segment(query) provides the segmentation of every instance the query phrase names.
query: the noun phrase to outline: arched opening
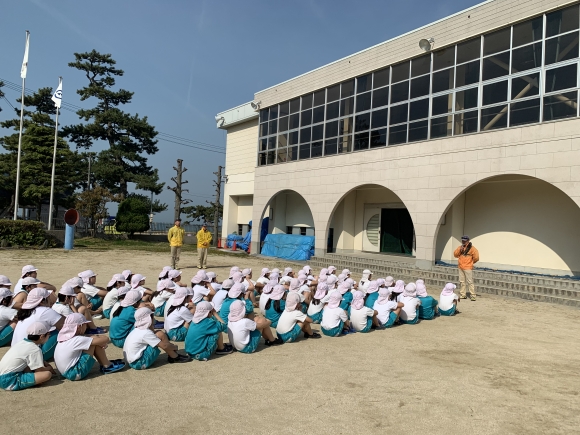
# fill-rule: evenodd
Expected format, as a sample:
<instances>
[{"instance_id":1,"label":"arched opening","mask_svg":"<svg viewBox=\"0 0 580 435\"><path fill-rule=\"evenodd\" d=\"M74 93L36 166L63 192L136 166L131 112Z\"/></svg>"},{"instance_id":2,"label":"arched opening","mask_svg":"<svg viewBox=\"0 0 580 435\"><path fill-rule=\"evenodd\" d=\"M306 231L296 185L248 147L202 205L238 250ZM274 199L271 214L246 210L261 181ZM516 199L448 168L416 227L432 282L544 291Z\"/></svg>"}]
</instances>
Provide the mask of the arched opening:
<instances>
[{"instance_id":1,"label":"arched opening","mask_svg":"<svg viewBox=\"0 0 580 435\"><path fill-rule=\"evenodd\" d=\"M470 236L473 244L480 252L480 266L501 270L512 270L551 274L580 274L580 258L578 246L580 246L580 209L570 197L550 183L533 177L518 175L502 175L489 178L472 185L455 198L442 217L437 230L435 245L435 259L446 263L457 264L452 252L460 243L460 239L463 234Z\"/></svg>"},{"instance_id":2,"label":"arched opening","mask_svg":"<svg viewBox=\"0 0 580 435\"><path fill-rule=\"evenodd\" d=\"M346 193L335 207L329 221L327 251L341 253L368 252L410 256L414 256L415 240L414 227L411 216L404 203L395 193L384 186L370 184L360 186Z\"/></svg>"}]
</instances>

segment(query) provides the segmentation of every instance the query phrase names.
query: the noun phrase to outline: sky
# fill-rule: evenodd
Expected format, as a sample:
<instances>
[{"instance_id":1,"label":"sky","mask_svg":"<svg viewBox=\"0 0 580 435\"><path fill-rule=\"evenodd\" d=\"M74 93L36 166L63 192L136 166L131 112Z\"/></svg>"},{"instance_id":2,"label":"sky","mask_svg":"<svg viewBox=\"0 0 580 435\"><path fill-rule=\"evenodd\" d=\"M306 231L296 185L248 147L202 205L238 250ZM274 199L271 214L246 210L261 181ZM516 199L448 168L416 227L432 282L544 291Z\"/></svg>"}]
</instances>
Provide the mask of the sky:
<instances>
[{"instance_id":1,"label":"sky","mask_svg":"<svg viewBox=\"0 0 580 435\"><path fill-rule=\"evenodd\" d=\"M95 103L90 100L81 102L76 90L86 85L86 77L79 71L68 67L76 52L98 51L111 54L125 74L117 79L117 87L134 92L132 103L122 108L129 113L147 117L158 132L180 138L173 142L158 140L159 153L149 157L149 164L159 169L160 180L170 186L177 158L183 159L187 172L183 175L190 193L183 195L194 204L203 204L215 196L214 173L225 161L226 132L216 128L215 114L253 100L254 93L479 3L473 0L438 1L416 0L397 1L389 0L224 0L220 1L184 0L101 0L94 2L79 0L12 0L3 2L0 17L0 80L19 84L26 30L30 31L30 53L26 88L56 87L59 75L63 77L63 102L89 108ZM173 218L174 193L166 189L157 198L168 205L168 210L155 216L156 222L170 222ZM59 118L61 126L80 122L74 112L63 110ZM4 99L0 99L0 120L14 118L14 112ZM19 92L4 88L6 96L16 108ZM100 151L106 145L97 143L91 151ZM111 206L108 210L113 214L117 207Z\"/></svg>"}]
</instances>

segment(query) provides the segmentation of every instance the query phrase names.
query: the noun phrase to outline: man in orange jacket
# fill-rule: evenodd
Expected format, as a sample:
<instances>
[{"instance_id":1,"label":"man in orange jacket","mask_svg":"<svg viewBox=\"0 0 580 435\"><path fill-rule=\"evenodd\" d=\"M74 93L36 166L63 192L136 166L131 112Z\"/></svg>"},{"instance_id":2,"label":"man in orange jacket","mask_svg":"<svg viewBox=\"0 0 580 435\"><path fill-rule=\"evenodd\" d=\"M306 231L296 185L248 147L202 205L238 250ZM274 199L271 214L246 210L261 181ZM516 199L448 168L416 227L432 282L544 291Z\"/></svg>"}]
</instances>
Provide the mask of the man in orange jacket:
<instances>
[{"instance_id":1,"label":"man in orange jacket","mask_svg":"<svg viewBox=\"0 0 580 435\"><path fill-rule=\"evenodd\" d=\"M469 236L465 235L461 237L462 244L454 251L454 255L458 260L458 264L460 287L460 296L462 299L466 299L466 283L469 288L470 298L472 301L476 301L476 296L473 279L473 265L479 261L479 251L471 244Z\"/></svg>"}]
</instances>

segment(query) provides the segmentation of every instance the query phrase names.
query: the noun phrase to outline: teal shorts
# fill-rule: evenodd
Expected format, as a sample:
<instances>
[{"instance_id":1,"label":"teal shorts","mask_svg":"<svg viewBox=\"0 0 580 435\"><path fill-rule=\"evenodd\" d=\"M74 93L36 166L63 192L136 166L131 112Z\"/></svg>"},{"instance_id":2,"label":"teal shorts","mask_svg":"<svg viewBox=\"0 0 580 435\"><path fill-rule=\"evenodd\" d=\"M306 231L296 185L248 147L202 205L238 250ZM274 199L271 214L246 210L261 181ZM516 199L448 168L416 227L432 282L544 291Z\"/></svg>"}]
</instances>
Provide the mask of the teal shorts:
<instances>
[{"instance_id":1,"label":"teal shorts","mask_svg":"<svg viewBox=\"0 0 580 435\"><path fill-rule=\"evenodd\" d=\"M164 317L164 314L167 301L165 301L161 306L156 308L155 311L155 316L160 317Z\"/></svg>"},{"instance_id":2,"label":"teal shorts","mask_svg":"<svg viewBox=\"0 0 580 435\"><path fill-rule=\"evenodd\" d=\"M115 346L122 349L124 347L125 339L127 338L118 339L110 338L111 343Z\"/></svg>"},{"instance_id":3,"label":"teal shorts","mask_svg":"<svg viewBox=\"0 0 580 435\"><path fill-rule=\"evenodd\" d=\"M340 335L343 329L344 325L344 321L341 320L338 326L335 327L329 330L330 329L320 328L323 333L323 334L331 337L335 337Z\"/></svg>"},{"instance_id":4,"label":"teal shorts","mask_svg":"<svg viewBox=\"0 0 580 435\"><path fill-rule=\"evenodd\" d=\"M185 341L185 339L187 335L188 329L181 325L180 327L174 328L166 332L168 336L171 341Z\"/></svg>"},{"instance_id":5,"label":"teal shorts","mask_svg":"<svg viewBox=\"0 0 580 435\"><path fill-rule=\"evenodd\" d=\"M87 298L89 302L90 302L92 306L91 309L94 310L98 310L98 308L100 308L103 302L103 298L102 298L98 296L94 296L96 297Z\"/></svg>"},{"instance_id":6,"label":"teal shorts","mask_svg":"<svg viewBox=\"0 0 580 435\"><path fill-rule=\"evenodd\" d=\"M212 354L216 352L219 337L221 333L208 337L208 344L206 348L201 352L197 354L188 354L194 359L200 361L205 361L209 359Z\"/></svg>"},{"instance_id":7,"label":"teal shorts","mask_svg":"<svg viewBox=\"0 0 580 435\"><path fill-rule=\"evenodd\" d=\"M322 311L319 311L321 312L308 316L312 319L312 323L316 324L320 324L320 323L322 319Z\"/></svg>"},{"instance_id":8,"label":"teal shorts","mask_svg":"<svg viewBox=\"0 0 580 435\"><path fill-rule=\"evenodd\" d=\"M302 302L301 305L301 309L302 313L306 314L307 313L308 305L306 303Z\"/></svg>"},{"instance_id":9,"label":"teal shorts","mask_svg":"<svg viewBox=\"0 0 580 435\"><path fill-rule=\"evenodd\" d=\"M296 324L292 330L288 332L283 334L277 333L277 336L285 342L285 343L290 342L294 342L299 336L302 330L301 329L300 325Z\"/></svg>"},{"instance_id":10,"label":"teal shorts","mask_svg":"<svg viewBox=\"0 0 580 435\"><path fill-rule=\"evenodd\" d=\"M14 330L13 329L10 325L6 325L0 332L0 346L10 345L12 339Z\"/></svg>"},{"instance_id":11,"label":"teal shorts","mask_svg":"<svg viewBox=\"0 0 580 435\"><path fill-rule=\"evenodd\" d=\"M83 352L80 358L74 366L62 374L63 377L72 381L77 381L85 378L90 372L96 360L89 354Z\"/></svg>"},{"instance_id":12,"label":"teal shorts","mask_svg":"<svg viewBox=\"0 0 580 435\"><path fill-rule=\"evenodd\" d=\"M401 323L406 324L417 324L419 321L419 313L418 308L416 314L415 319L414 319L410 321L401 319Z\"/></svg>"},{"instance_id":13,"label":"teal shorts","mask_svg":"<svg viewBox=\"0 0 580 435\"><path fill-rule=\"evenodd\" d=\"M110 308L108 309L103 311L103 316L108 319L110 319L110 315L112 308Z\"/></svg>"},{"instance_id":14,"label":"teal shorts","mask_svg":"<svg viewBox=\"0 0 580 435\"><path fill-rule=\"evenodd\" d=\"M395 323L397 319L397 315L396 313L391 311L389 315L389 318L386 323L382 324L383 327L388 328L392 327Z\"/></svg>"},{"instance_id":15,"label":"teal shorts","mask_svg":"<svg viewBox=\"0 0 580 435\"><path fill-rule=\"evenodd\" d=\"M29 372L29 373L20 372L16 373L11 373L0 375L0 388L9 391L17 391L32 387L35 385L35 380L34 373Z\"/></svg>"},{"instance_id":16,"label":"teal shorts","mask_svg":"<svg viewBox=\"0 0 580 435\"><path fill-rule=\"evenodd\" d=\"M367 319L367 323L365 327L360 331L358 332L366 333L370 331L371 330L372 322L372 317L368 317Z\"/></svg>"},{"instance_id":17,"label":"teal shorts","mask_svg":"<svg viewBox=\"0 0 580 435\"><path fill-rule=\"evenodd\" d=\"M148 345L143 352L143 353L139 359L129 364L129 366L136 370L141 370L149 368L156 360L160 354L160 349L156 347L152 347Z\"/></svg>"},{"instance_id":18,"label":"teal shorts","mask_svg":"<svg viewBox=\"0 0 580 435\"><path fill-rule=\"evenodd\" d=\"M438 310L440 315L445 316L451 316L455 314L456 310L456 305L454 304L452 308L448 310L441 310L439 307Z\"/></svg>"},{"instance_id":19,"label":"teal shorts","mask_svg":"<svg viewBox=\"0 0 580 435\"><path fill-rule=\"evenodd\" d=\"M250 354L248 353L254 353L257 348L260 341L261 336L261 332L256 330L250 332L250 339L249 343L239 352Z\"/></svg>"},{"instance_id":20,"label":"teal shorts","mask_svg":"<svg viewBox=\"0 0 580 435\"><path fill-rule=\"evenodd\" d=\"M53 358L55 349L57 344L58 332L60 332L56 329L50 332L49 337L46 343L44 343L41 347L43 353L43 357L45 361Z\"/></svg>"}]
</instances>

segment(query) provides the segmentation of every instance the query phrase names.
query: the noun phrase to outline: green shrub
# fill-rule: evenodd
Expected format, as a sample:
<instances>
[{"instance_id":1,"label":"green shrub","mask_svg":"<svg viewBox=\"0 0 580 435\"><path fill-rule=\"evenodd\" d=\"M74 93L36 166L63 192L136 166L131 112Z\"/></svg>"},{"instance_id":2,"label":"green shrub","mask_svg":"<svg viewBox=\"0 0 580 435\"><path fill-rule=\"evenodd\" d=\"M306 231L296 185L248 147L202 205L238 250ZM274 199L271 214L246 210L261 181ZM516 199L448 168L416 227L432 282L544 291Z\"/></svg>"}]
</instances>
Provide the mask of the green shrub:
<instances>
[{"instance_id":1,"label":"green shrub","mask_svg":"<svg viewBox=\"0 0 580 435\"><path fill-rule=\"evenodd\" d=\"M146 232L149 228L149 205L139 197L133 196L129 196L119 204L116 220L116 231L123 232L129 233L131 237L136 232Z\"/></svg>"},{"instance_id":2,"label":"green shrub","mask_svg":"<svg viewBox=\"0 0 580 435\"><path fill-rule=\"evenodd\" d=\"M42 245L44 241L47 237L45 227L42 222L34 221L27 221L19 220L15 221L6 219L0 219L0 240L6 240L9 246L37 246Z\"/></svg>"}]
</instances>

